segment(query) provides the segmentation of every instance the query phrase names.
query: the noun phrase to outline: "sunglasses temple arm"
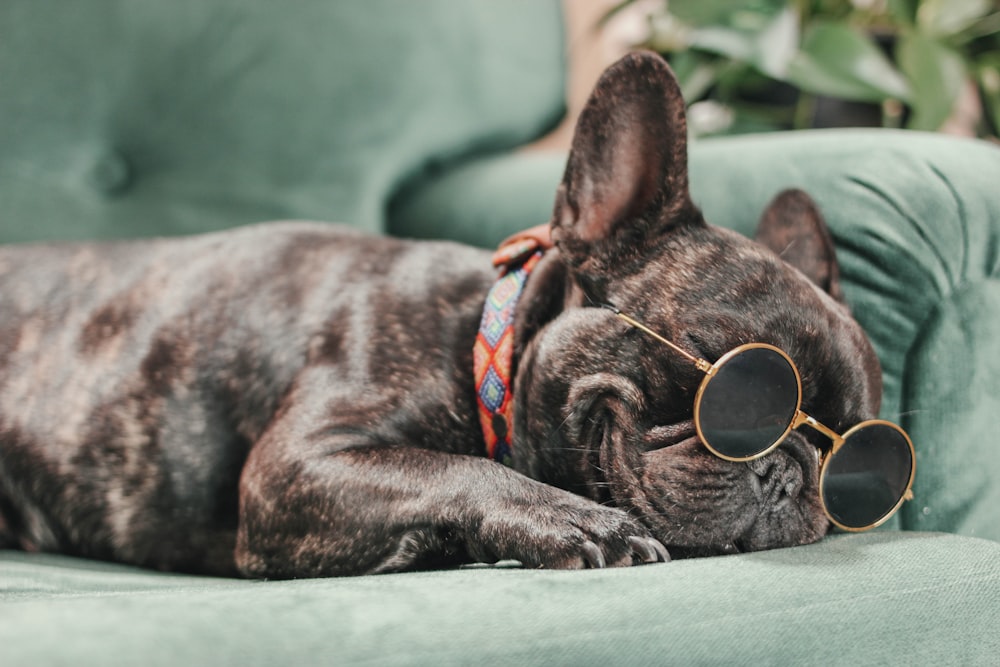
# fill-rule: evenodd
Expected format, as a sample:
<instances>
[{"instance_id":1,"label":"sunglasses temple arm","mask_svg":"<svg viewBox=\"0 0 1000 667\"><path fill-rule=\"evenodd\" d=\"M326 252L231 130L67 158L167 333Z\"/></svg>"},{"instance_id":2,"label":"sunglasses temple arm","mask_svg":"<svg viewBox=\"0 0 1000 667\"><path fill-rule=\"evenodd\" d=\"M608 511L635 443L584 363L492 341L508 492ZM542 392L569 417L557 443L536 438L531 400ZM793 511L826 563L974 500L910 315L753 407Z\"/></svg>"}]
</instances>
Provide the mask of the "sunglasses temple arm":
<instances>
[{"instance_id":1,"label":"sunglasses temple arm","mask_svg":"<svg viewBox=\"0 0 1000 667\"><path fill-rule=\"evenodd\" d=\"M704 360L690 354L672 342L661 336L644 325L618 310L612 306L605 306L614 312L616 316L631 326L649 335L658 341L666 345L692 363L701 371L709 375L713 374L714 370L711 364Z\"/></svg>"}]
</instances>

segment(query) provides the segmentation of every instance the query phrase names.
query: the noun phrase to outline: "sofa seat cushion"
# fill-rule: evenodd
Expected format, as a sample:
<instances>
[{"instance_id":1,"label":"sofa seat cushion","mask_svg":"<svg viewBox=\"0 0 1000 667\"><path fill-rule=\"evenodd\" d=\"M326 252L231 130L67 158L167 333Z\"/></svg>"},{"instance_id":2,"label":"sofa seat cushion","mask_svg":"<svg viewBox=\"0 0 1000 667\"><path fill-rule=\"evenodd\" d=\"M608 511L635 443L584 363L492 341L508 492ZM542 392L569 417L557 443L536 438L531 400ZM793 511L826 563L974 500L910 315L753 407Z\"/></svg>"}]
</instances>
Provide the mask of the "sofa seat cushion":
<instances>
[{"instance_id":1,"label":"sofa seat cushion","mask_svg":"<svg viewBox=\"0 0 1000 667\"><path fill-rule=\"evenodd\" d=\"M476 567L455 571L280 582L241 581L158 573L58 556L0 552L0 643L5 665L148 665L493 664L545 665L670 664L989 664L1000 651L1000 604L1000 543L934 533L872 533L832 537L812 546L625 569L574 572L529 570L507 567Z\"/></svg>"}]
</instances>

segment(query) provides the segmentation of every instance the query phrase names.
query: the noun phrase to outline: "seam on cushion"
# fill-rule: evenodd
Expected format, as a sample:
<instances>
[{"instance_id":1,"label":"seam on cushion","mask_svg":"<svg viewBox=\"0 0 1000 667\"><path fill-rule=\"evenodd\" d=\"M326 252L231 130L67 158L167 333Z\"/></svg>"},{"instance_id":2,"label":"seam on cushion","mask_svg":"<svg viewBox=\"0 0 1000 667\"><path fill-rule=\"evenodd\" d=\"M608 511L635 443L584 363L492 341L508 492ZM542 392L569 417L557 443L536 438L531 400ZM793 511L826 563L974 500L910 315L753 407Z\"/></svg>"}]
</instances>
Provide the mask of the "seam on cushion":
<instances>
[{"instance_id":1,"label":"seam on cushion","mask_svg":"<svg viewBox=\"0 0 1000 667\"><path fill-rule=\"evenodd\" d=\"M956 269L939 246L929 236L923 226L902 208L898 202L877 184L861 176L848 174L847 181L873 194L909 224L912 230L936 260L946 279L943 284L929 275L930 283L936 286L936 295L924 294L924 299L914 302L913 321L916 325L913 336L903 355L906 360L900 380L900 400L904 399L911 380L909 371L914 350L919 348L929 328L939 315L944 305L952 301L959 295L983 281L988 280L988 276L969 279L970 246L971 242L967 208L954 186L939 167L927 160L922 160L923 164L947 190L957 215L957 223L961 232L960 253ZM916 266L920 265L912 256L910 249L897 244L896 250L905 255ZM901 418L909 412L906 403L901 403ZM889 150L893 154L899 151Z\"/></svg>"},{"instance_id":2,"label":"seam on cushion","mask_svg":"<svg viewBox=\"0 0 1000 667\"><path fill-rule=\"evenodd\" d=\"M943 295L932 302L920 320L912 340L906 350L905 355L904 373L900 380L901 401L907 394L907 389L911 382L911 375L913 371L912 353L923 345L930 329L935 326L938 320L943 317L942 312L948 305L967 291L975 289L982 285L998 281L992 277L985 277L980 280L965 282L953 288L951 292ZM962 320L959 324L964 328L966 323ZM902 415L909 414L909 411L904 411Z\"/></svg>"},{"instance_id":3,"label":"seam on cushion","mask_svg":"<svg viewBox=\"0 0 1000 667\"><path fill-rule=\"evenodd\" d=\"M914 352L922 347L928 333L942 315L942 310L967 291L975 289L984 284L997 281L991 274L976 280L963 280L956 284L952 284L949 293L939 293L938 298L929 302L924 314L919 320L913 336L903 356L905 361L899 387L900 409L899 419L908 421L908 417L915 412L911 407L907 398L912 381L913 365L912 359ZM963 244L962 275L967 276L967 260L969 256L969 239L967 223L964 214L964 208L959 202L964 240ZM949 183L949 189L957 202L961 201ZM959 324L964 328L966 323L964 321ZM920 236L926 241L926 237Z\"/></svg>"},{"instance_id":4,"label":"seam on cushion","mask_svg":"<svg viewBox=\"0 0 1000 667\"><path fill-rule=\"evenodd\" d=\"M854 175L849 175L846 180L878 196L881 200L901 217L907 221L916 234L934 256L938 264L944 269L944 273L948 276L948 285L937 285L937 280L931 282L938 287L943 298L952 290L958 281L950 269L950 264L937 246L927 235L921 226L908 214L880 187L874 183L862 177ZM919 264L913 257L911 252L903 246L897 245L897 249L904 254L915 264ZM946 286L947 290L943 290Z\"/></svg>"},{"instance_id":5,"label":"seam on cushion","mask_svg":"<svg viewBox=\"0 0 1000 667\"><path fill-rule=\"evenodd\" d=\"M968 266L970 254L970 236L966 208L964 203L951 182L937 166L929 162L925 162L928 169L938 177L949 193L956 207L958 215L957 221L961 229L962 237L962 256L960 260L960 274L962 282L968 278Z\"/></svg>"}]
</instances>

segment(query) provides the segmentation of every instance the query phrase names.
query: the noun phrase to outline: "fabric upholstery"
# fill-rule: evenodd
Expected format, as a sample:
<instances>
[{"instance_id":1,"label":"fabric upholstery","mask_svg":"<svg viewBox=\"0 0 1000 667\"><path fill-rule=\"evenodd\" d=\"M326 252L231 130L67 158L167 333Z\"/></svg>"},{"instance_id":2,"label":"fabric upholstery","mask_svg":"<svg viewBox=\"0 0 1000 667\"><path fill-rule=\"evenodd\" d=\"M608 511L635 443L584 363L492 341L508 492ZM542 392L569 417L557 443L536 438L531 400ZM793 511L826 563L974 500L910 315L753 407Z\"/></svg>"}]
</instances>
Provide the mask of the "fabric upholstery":
<instances>
[{"instance_id":1,"label":"fabric upholstery","mask_svg":"<svg viewBox=\"0 0 1000 667\"><path fill-rule=\"evenodd\" d=\"M808 547L616 570L561 572L498 568L290 582L249 582L162 574L59 557L0 552L0 645L5 665L241 665L450 665L473 664L548 665L708 664L787 665L990 665L1000 650L1000 604L1000 543L945 534L884 533L837 537Z\"/></svg>"},{"instance_id":2,"label":"fabric upholstery","mask_svg":"<svg viewBox=\"0 0 1000 667\"><path fill-rule=\"evenodd\" d=\"M1000 290L998 282L1000 151L984 143L902 132L832 131L702 141L691 146L691 190L711 221L750 233L762 206L783 187L804 187L820 202L836 239L847 297L883 360L886 386L883 414L909 428L919 453L915 497L884 532L833 536L807 547L610 571L544 572L504 567L333 580L254 582L166 574L51 555L0 551L0 665L453 664L995 664L1000 642L1000 466L995 429L1000 408ZM366 230L416 237L446 237L486 246L548 218L566 156L510 151L553 125L563 107L564 47L558 0L295 1L235 0L9 0L0 4L0 242L129 237L200 232L281 217L348 222Z\"/></svg>"},{"instance_id":3,"label":"fabric upholstery","mask_svg":"<svg viewBox=\"0 0 1000 667\"><path fill-rule=\"evenodd\" d=\"M470 1L426 0L420 2L299 0L291 5L264 0L92 0L66 3L59 0L12 0L0 6L0 242L50 238L112 238L200 232L263 220L302 218L344 221L372 231L382 231L388 198L411 177L475 152L503 149L528 141L559 120L563 108L564 68L559 0Z\"/></svg>"}]
</instances>

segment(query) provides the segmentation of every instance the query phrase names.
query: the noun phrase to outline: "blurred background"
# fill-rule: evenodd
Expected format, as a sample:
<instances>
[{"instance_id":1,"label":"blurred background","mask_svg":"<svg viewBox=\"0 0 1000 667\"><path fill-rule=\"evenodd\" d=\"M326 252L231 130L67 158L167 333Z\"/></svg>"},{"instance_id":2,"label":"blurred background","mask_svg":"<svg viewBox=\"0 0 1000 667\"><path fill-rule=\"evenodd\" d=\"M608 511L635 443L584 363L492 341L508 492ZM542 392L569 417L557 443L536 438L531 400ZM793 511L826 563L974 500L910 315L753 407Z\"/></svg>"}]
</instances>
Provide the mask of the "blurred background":
<instances>
[{"instance_id":1,"label":"blurred background","mask_svg":"<svg viewBox=\"0 0 1000 667\"><path fill-rule=\"evenodd\" d=\"M915 129L989 138L995 141L1000 127L1000 3L996 0L565 0L570 70L568 99L571 112L577 111L602 68L631 48L647 48L667 56L679 78L689 109L689 129L698 136L809 128L876 126ZM565 144L574 113L565 125L541 144L556 147Z\"/></svg>"}]
</instances>

